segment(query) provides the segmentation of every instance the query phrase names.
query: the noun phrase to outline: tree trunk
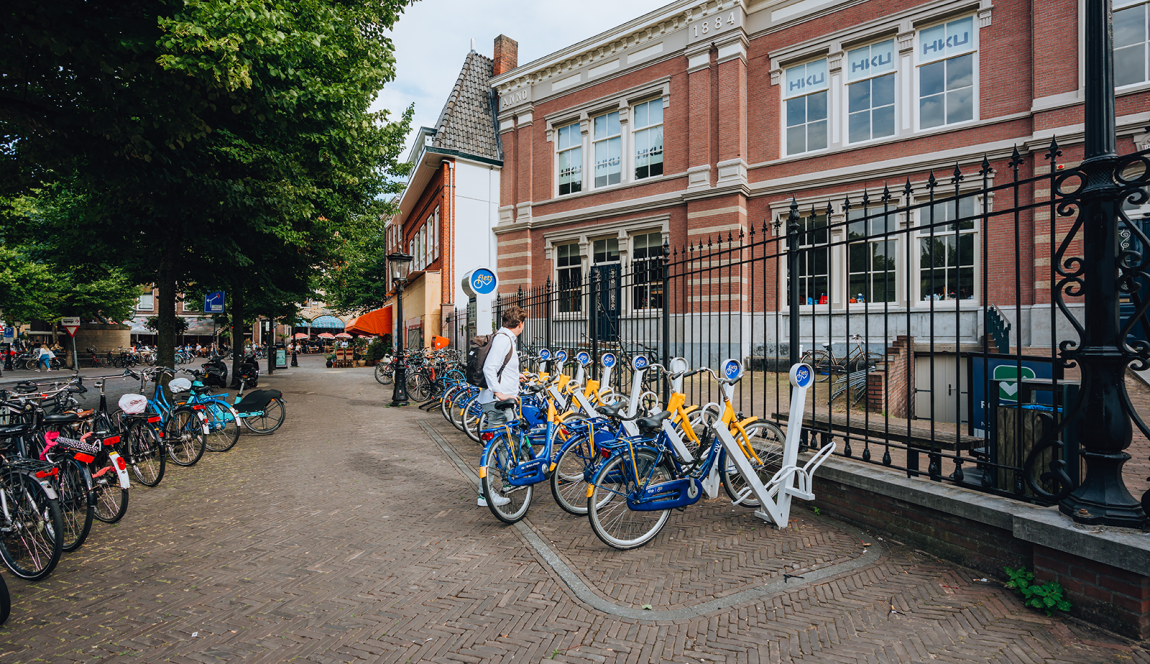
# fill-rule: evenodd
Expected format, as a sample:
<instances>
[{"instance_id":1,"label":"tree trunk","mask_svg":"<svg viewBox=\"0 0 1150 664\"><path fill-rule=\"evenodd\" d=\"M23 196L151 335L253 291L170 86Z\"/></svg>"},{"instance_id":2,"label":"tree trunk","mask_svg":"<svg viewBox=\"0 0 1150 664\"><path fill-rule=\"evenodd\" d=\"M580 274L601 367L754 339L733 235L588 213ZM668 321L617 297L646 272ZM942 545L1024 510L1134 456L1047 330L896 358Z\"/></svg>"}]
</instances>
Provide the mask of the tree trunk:
<instances>
[{"instance_id":1,"label":"tree trunk","mask_svg":"<svg viewBox=\"0 0 1150 664\"><path fill-rule=\"evenodd\" d=\"M176 257L171 249L165 249L161 255L157 283L158 293L157 312L158 317L157 334L157 365L175 368L176 322Z\"/></svg>"},{"instance_id":2,"label":"tree trunk","mask_svg":"<svg viewBox=\"0 0 1150 664\"><path fill-rule=\"evenodd\" d=\"M238 375L240 366L242 362L244 353L244 337L243 333L244 321L244 295L241 287L233 283L231 298L232 346L232 366L231 371L233 387L239 387Z\"/></svg>"}]
</instances>

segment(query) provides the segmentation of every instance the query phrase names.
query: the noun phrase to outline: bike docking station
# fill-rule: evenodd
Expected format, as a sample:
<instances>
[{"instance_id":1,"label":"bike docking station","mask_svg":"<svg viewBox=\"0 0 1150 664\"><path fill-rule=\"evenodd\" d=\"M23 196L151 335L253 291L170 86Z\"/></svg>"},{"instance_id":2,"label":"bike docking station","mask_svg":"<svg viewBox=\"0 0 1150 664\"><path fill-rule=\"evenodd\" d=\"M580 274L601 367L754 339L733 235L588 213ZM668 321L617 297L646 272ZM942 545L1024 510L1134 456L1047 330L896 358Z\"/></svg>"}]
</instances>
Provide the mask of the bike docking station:
<instances>
[{"instance_id":1,"label":"bike docking station","mask_svg":"<svg viewBox=\"0 0 1150 664\"><path fill-rule=\"evenodd\" d=\"M812 482L814 473L836 449L836 443L832 442L824 446L801 467L797 466L800 435L807 391L815 378L810 365L800 363L792 366L789 375L792 392L790 411L781 467L766 485L760 481L744 452L721 420L716 421L713 428L726 451L727 455L747 484L738 500L733 501L738 504L753 494L760 504L754 515L772 523L779 529L787 527L792 498L813 501ZM734 386L742 376L743 368L739 360L729 359L722 362L720 374L722 391L728 404L732 402Z\"/></svg>"}]
</instances>

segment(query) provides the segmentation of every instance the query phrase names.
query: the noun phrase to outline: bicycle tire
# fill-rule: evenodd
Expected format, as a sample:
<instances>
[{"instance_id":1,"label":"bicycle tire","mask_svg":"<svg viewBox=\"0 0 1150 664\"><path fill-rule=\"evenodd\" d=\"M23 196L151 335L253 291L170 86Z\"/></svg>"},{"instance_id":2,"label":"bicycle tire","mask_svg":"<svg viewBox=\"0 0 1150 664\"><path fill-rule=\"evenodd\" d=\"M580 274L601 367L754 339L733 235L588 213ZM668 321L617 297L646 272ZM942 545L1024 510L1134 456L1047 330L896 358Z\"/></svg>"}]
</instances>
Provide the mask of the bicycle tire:
<instances>
[{"instance_id":1,"label":"bicycle tire","mask_svg":"<svg viewBox=\"0 0 1150 664\"><path fill-rule=\"evenodd\" d=\"M203 411L209 431L205 436L205 445L208 450L215 452L227 452L235 445L239 437L239 416L231 406L215 401L206 404Z\"/></svg>"},{"instance_id":2,"label":"bicycle tire","mask_svg":"<svg viewBox=\"0 0 1150 664\"><path fill-rule=\"evenodd\" d=\"M264 408L263 415L256 417L249 416L241 418L244 424L251 432L261 435L271 434L281 427L286 417L286 404L281 398L275 397Z\"/></svg>"},{"instance_id":3,"label":"bicycle tire","mask_svg":"<svg viewBox=\"0 0 1150 664\"><path fill-rule=\"evenodd\" d=\"M478 395L469 390L464 390L453 400L451 408L451 423L461 432L465 432L464 420L464 416L469 405Z\"/></svg>"},{"instance_id":4,"label":"bicycle tire","mask_svg":"<svg viewBox=\"0 0 1150 664\"><path fill-rule=\"evenodd\" d=\"M67 552L76 551L82 546L90 531L94 517L94 505L91 499L91 486L83 465L69 457L59 464L60 470L56 484L63 525L62 532L62 551Z\"/></svg>"},{"instance_id":5,"label":"bicycle tire","mask_svg":"<svg viewBox=\"0 0 1150 664\"><path fill-rule=\"evenodd\" d=\"M525 517L530 507L534 485L510 486L504 482L505 473L511 468L514 457L511 453L510 443L504 435L499 435L489 446L486 456L487 461L483 467L484 472L481 481L481 491L489 509L497 519L504 523L513 524ZM496 504L501 500L508 500L504 505Z\"/></svg>"},{"instance_id":6,"label":"bicycle tire","mask_svg":"<svg viewBox=\"0 0 1150 664\"><path fill-rule=\"evenodd\" d=\"M785 435L779 427L770 422L758 421L746 426L747 439L759 460L748 459L761 483L766 486L782 466L782 459L785 440ZM724 490L732 501L738 500L740 494L747 486L746 480L739 474L732 461L724 456L721 477ZM741 502L742 506L756 508L760 506L760 501L752 495Z\"/></svg>"},{"instance_id":7,"label":"bicycle tire","mask_svg":"<svg viewBox=\"0 0 1150 664\"><path fill-rule=\"evenodd\" d=\"M158 432L153 426L146 423L138 423L128 428L128 454L125 455L135 477L142 485L149 487L156 487L161 481L165 473L167 455L164 444Z\"/></svg>"},{"instance_id":8,"label":"bicycle tire","mask_svg":"<svg viewBox=\"0 0 1150 664\"><path fill-rule=\"evenodd\" d=\"M94 513L95 518L103 522L111 524L120 521L126 513L129 501L129 490L120 487L118 475L110 459L105 466L97 472L102 472L101 477L93 477Z\"/></svg>"},{"instance_id":9,"label":"bicycle tire","mask_svg":"<svg viewBox=\"0 0 1150 664\"><path fill-rule=\"evenodd\" d=\"M837 368L831 356L827 351L819 350L809 350L804 352L799 361L811 366L814 372L815 382L825 382L829 380Z\"/></svg>"},{"instance_id":10,"label":"bicycle tire","mask_svg":"<svg viewBox=\"0 0 1150 664\"><path fill-rule=\"evenodd\" d=\"M188 467L195 465L201 458L206 448L202 422L191 408L177 408L169 416L165 426L165 441L168 454L172 461L178 465Z\"/></svg>"},{"instance_id":11,"label":"bicycle tire","mask_svg":"<svg viewBox=\"0 0 1150 664\"><path fill-rule=\"evenodd\" d=\"M473 399L467 406L463 416L464 432L473 442L480 443L479 432L479 421L482 416L482 406L478 404L477 399Z\"/></svg>"},{"instance_id":12,"label":"bicycle tire","mask_svg":"<svg viewBox=\"0 0 1150 664\"><path fill-rule=\"evenodd\" d=\"M426 400L428 391L426 377L420 372L407 373L406 380L406 386L409 397L412 401L422 402Z\"/></svg>"},{"instance_id":13,"label":"bicycle tire","mask_svg":"<svg viewBox=\"0 0 1150 664\"><path fill-rule=\"evenodd\" d=\"M439 403L441 415L449 422L451 418L449 411L450 404L453 397L459 393L463 386L458 384L456 384L449 387L444 391Z\"/></svg>"},{"instance_id":14,"label":"bicycle tire","mask_svg":"<svg viewBox=\"0 0 1150 664\"><path fill-rule=\"evenodd\" d=\"M659 533L669 519L670 510L642 511L631 510L625 498L639 487L632 475L633 471L625 466L630 465L631 458L617 453L600 466L592 481L594 487L587 499L587 513L592 529L601 541L615 549L624 550L636 548L649 542ZM673 479L674 474L663 459L661 463L654 452L642 449L634 452L638 473L644 477L650 472L652 484ZM658 467L652 468L653 463L659 463Z\"/></svg>"},{"instance_id":15,"label":"bicycle tire","mask_svg":"<svg viewBox=\"0 0 1150 664\"><path fill-rule=\"evenodd\" d=\"M0 541L0 558L12 573L23 579L35 581L45 578L54 570L62 554L62 537L57 536L63 528L58 500L49 498L44 488L32 477L23 473L9 472L2 481L10 512L15 518L7 523Z\"/></svg>"},{"instance_id":16,"label":"bicycle tire","mask_svg":"<svg viewBox=\"0 0 1150 664\"><path fill-rule=\"evenodd\" d=\"M573 515L582 516L587 515L586 500L587 480L592 469L597 466L598 460L586 435L581 435L566 442L556 458L549 480L550 489L556 504L565 511ZM573 419L587 419L577 414L569 416L568 420Z\"/></svg>"},{"instance_id":17,"label":"bicycle tire","mask_svg":"<svg viewBox=\"0 0 1150 664\"><path fill-rule=\"evenodd\" d=\"M394 371L390 364L378 363L375 368L374 375L376 380L382 385L389 385L393 383Z\"/></svg>"}]
</instances>

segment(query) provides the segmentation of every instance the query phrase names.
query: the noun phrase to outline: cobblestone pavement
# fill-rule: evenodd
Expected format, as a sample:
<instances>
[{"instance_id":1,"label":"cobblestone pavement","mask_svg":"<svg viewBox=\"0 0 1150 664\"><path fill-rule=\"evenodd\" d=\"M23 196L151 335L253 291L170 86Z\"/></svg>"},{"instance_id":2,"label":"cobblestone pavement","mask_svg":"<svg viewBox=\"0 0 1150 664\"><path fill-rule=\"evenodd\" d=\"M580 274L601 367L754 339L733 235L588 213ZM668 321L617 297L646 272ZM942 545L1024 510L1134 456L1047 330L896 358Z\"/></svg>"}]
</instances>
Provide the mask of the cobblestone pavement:
<instances>
[{"instance_id":1,"label":"cobblestone pavement","mask_svg":"<svg viewBox=\"0 0 1150 664\"><path fill-rule=\"evenodd\" d=\"M273 437L243 436L231 453L209 454L195 468L172 468L157 489L133 488L128 515L116 526L97 523L88 544L64 558L50 579L33 585L4 575L15 600L11 619L0 631L0 662L279 662L457 662L587 661L602 662L912 662L976 660L998 662L1150 662L1145 648L1070 620L1050 619L1026 609L998 584L973 581L975 573L797 509L793 531L774 531L720 500L677 514L657 540L640 550L620 555L598 544L583 521L560 514L546 491L541 492L523 529L500 526L486 509L475 506L475 487L421 425L426 424L463 460L475 465L476 449L434 414L386 409L389 392L374 382L368 370L325 370L319 358L302 358L302 366L266 380L286 393L288 421ZM692 606L745 589L774 584L787 564L806 569L852 569L811 582L792 578L779 592L699 616L654 622L591 608L555 570L560 561L576 573L602 602L623 607L651 604L655 610ZM525 540L526 531L560 556L551 560Z\"/></svg>"}]
</instances>

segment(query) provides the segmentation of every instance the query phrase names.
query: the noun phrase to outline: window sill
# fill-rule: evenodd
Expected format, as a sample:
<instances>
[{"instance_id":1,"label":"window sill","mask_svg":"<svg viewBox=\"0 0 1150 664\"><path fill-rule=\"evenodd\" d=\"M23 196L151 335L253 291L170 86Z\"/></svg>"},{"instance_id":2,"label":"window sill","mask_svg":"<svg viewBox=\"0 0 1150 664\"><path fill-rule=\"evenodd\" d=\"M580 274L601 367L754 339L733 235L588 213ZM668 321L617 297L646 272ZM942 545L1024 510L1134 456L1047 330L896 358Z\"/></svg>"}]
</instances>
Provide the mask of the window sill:
<instances>
[{"instance_id":1,"label":"window sill","mask_svg":"<svg viewBox=\"0 0 1150 664\"><path fill-rule=\"evenodd\" d=\"M1148 91L1150 91L1150 81L1142 81L1144 82L1129 85L1121 88L1116 88L1115 93L1116 97Z\"/></svg>"},{"instance_id":2,"label":"window sill","mask_svg":"<svg viewBox=\"0 0 1150 664\"><path fill-rule=\"evenodd\" d=\"M576 199L592 195L620 190L675 178L686 177L686 173L678 174L665 174L646 178L636 181L629 181L600 188L593 188L572 194L556 194L553 198L546 200L533 203L538 205Z\"/></svg>"}]
</instances>

